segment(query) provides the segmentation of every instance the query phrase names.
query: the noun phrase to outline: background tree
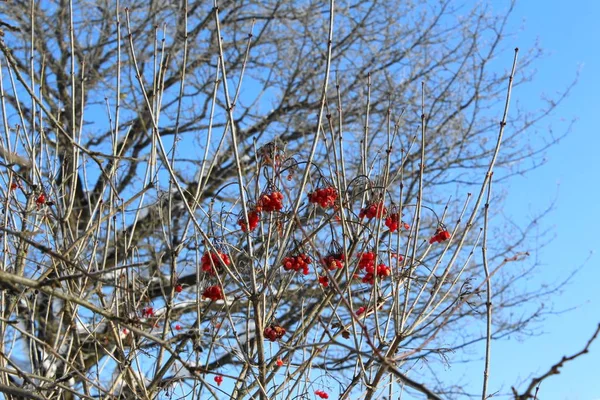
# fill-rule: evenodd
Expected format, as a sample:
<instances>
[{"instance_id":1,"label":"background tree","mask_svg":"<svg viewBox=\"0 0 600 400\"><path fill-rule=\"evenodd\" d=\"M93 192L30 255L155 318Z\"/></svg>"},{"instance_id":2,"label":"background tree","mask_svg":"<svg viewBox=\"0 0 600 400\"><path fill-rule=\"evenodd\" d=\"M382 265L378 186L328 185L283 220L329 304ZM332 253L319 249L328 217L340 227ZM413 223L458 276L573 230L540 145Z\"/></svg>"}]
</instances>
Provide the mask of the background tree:
<instances>
[{"instance_id":1,"label":"background tree","mask_svg":"<svg viewBox=\"0 0 600 400\"><path fill-rule=\"evenodd\" d=\"M467 192L492 178L485 174L494 153L510 70L491 65L503 49L510 9L500 16L480 7L457 6L455 2L344 2L334 5L312 2L224 1L215 6L205 2L128 2L100 1L13 1L3 5L2 93L4 184L2 333L5 340L0 377L5 394L34 389L37 396L154 398L163 390L207 396L217 390L211 374L229 375L234 396L293 396L315 391L310 383L336 379L339 393L373 396L372 383L393 391L405 384L420 392L461 393L451 382L433 382L431 390L404 375L413 363L436 354L445 359L454 351L486 339L487 335L465 328L485 317L486 298L478 296L485 269L459 248L481 244L481 237L463 222L481 223L484 215L462 211ZM493 181L536 167L545 148L534 148L521 135L560 102L560 96L535 114L512 109ZM515 292L516 282L526 276L528 268L495 274L493 339L523 329L542 314L541 308L517 319L509 310L553 291ZM504 240L488 241L490 266L519 260L528 229ZM370 282L362 257L371 250L391 270ZM540 55L537 49L521 57L514 86L529 80L529 65ZM310 275L285 270L286 257L310 256ZM335 198L325 207L313 205L305 192L322 197L318 189L331 189ZM343 256L344 269L330 271L321 260ZM396 212L402 233L392 232L384 222ZM280 361L293 370L288 381L273 368ZM452 234L447 248L436 241L446 229ZM273 193L282 193L282 204L271 203ZM446 201L455 192L460 203ZM361 279L352 282L352 268Z\"/></svg>"}]
</instances>

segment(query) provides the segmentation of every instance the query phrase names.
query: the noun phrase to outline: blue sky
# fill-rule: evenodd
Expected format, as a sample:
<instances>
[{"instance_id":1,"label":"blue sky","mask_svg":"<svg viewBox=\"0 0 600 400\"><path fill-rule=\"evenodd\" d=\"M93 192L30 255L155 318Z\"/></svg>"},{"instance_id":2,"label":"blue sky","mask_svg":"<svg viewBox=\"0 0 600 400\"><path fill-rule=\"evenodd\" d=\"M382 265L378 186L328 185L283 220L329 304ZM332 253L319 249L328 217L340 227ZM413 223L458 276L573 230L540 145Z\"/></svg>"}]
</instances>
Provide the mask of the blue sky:
<instances>
[{"instance_id":1,"label":"blue sky","mask_svg":"<svg viewBox=\"0 0 600 400\"><path fill-rule=\"evenodd\" d=\"M597 118L600 107L600 53L597 48L600 35L600 2L592 1L567 2L556 0L543 1L519 1L511 20L512 29L517 34L509 39L514 45L526 51L537 39L547 55L536 63L537 74L533 82L514 91L514 100L531 109L542 107L541 95L552 96L569 85L579 71L579 81L562 105L535 129L541 130L552 129L559 135L573 118L577 119L571 134L547 152L547 163L542 167L525 175L512 178L508 187L509 194L503 210L506 215L522 223L543 210L556 199L555 208L540 224L540 230L550 229L555 240L533 255L542 264L533 284L553 283L565 278L573 269L583 265L580 271L560 294L554 295L550 304L557 310L574 309L564 313L549 316L535 331L539 336L513 338L493 344L490 392L509 392L510 386L525 381L530 375L539 376L564 355L570 355L582 349L600 321L599 256L593 252L598 249L600 214L596 173L600 169L596 162L600 145ZM579 400L600 399L600 380L598 376L600 361L600 341L591 346L591 352L566 365L559 375L551 377L542 384L539 395L542 400L566 399ZM471 369L465 375L475 391L479 390L482 371ZM498 11L507 1L493 3Z\"/></svg>"}]
</instances>

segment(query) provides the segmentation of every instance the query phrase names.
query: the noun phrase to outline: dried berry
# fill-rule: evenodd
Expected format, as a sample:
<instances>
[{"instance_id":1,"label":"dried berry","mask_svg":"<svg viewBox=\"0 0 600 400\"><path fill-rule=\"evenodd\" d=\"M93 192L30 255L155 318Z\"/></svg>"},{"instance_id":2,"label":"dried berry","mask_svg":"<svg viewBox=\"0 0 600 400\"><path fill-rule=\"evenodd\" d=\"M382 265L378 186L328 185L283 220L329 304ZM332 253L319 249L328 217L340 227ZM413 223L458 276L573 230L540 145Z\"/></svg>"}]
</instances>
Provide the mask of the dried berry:
<instances>
[{"instance_id":1,"label":"dried berry","mask_svg":"<svg viewBox=\"0 0 600 400\"><path fill-rule=\"evenodd\" d=\"M271 325L264 329L264 334L265 338L273 342L281 338L285 335L286 331L284 328L278 325Z\"/></svg>"}]
</instances>

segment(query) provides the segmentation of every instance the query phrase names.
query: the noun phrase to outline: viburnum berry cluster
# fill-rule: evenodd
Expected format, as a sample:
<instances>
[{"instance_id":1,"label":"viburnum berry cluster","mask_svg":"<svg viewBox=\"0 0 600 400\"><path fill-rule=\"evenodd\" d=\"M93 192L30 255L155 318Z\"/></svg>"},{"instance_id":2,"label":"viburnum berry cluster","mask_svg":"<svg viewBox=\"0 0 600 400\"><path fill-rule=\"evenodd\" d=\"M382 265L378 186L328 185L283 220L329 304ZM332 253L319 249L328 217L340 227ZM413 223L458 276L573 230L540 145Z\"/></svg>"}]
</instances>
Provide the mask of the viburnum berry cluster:
<instances>
[{"instance_id":1,"label":"viburnum berry cluster","mask_svg":"<svg viewBox=\"0 0 600 400\"><path fill-rule=\"evenodd\" d=\"M365 269L369 267L373 267L374 265L376 256L374 252L369 251L369 252L362 253L358 254L358 263L359 269Z\"/></svg>"},{"instance_id":2,"label":"viburnum berry cluster","mask_svg":"<svg viewBox=\"0 0 600 400\"><path fill-rule=\"evenodd\" d=\"M153 317L154 315L154 311L153 307L149 306L142 308L142 316L146 318Z\"/></svg>"},{"instance_id":3,"label":"viburnum berry cluster","mask_svg":"<svg viewBox=\"0 0 600 400\"><path fill-rule=\"evenodd\" d=\"M224 299L223 291L221 289L218 285L214 285L206 288L203 293L202 296L209 299L213 301Z\"/></svg>"},{"instance_id":4,"label":"viburnum berry cluster","mask_svg":"<svg viewBox=\"0 0 600 400\"><path fill-rule=\"evenodd\" d=\"M440 243L450 239L451 235L447 230L442 227L438 227L434 236L429 239L429 243L431 244L436 243Z\"/></svg>"},{"instance_id":5,"label":"viburnum berry cluster","mask_svg":"<svg viewBox=\"0 0 600 400\"><path fill-rule=\"evenodd\" d=\"M363 218L367 217L368 219L377 218L384 218L387 213L387 209L384 204L382 200L378 202L374 202L369 204L364 208L360 210L359 214L359 218L363 219Z\"/></svg>"},{"instance_id":6,"label":"viburnum berry cluster","mask_svg":"<svg viewBox=\"0 0 600 400\"><path fill-rule=\"evenodd\" d=\"M282 264L285 270L292 270L298 272L302 271L303 275L308 275L309 271L309 266L312 262L312 260L307 254L302 253L296 256L289 256L284 258Z\"/></svg>"},{"instance_id":7,"label":"viburnum berry cluster","mask_svg":"<svg viewBox=\"0 0 600 400\"><path fill-rule=\"evenodd\" d=\"M42 206L46 204L46 197L44 193L42 193L37 197L36 201L36 205L38 209L42 207Z\"/></svg>"},{"instance_id":8,"label":"viburnum berry cluster","mask_svg":"<svg viewBox=\"0 0 600 400\"><path fill-rule=\"evenodd\" d=\"M201 259L201 266L202 270L210 275L215 275L220 267L219 257L226 266L228 266L231 264L231 260L227 254L219 251L217 252L209 251L211 252L206 251Z\"/></svg>"},{"instance_id":9,"label":"viburnum berry cluster","mask_svg":"<svg viewBox=\"0 0 600 400\"><path fill-rule=\"evenodd\" d=\"M328 395L325 391L320 390L316 390L315 393L317 396L323 399L328 399L329 396Z\"/></svg>"},{"instance_id":10,"label":"viburnum berry cluster","mask_svg":"<svg viewBox=\"0 0 600 400\"><path fill-rule=\"evenodd\" d=\"M329 285L329 278L326 276L319 276L318 278L319 284L320 284L324 287L328 287Z\"/></svg>"},{"instance_id":11,"label":"viburnum berry cluster","mask_svg":"<svg viewBox=\"0 0 600 400\"><path fill-rule=\"evenodd\" d=\"M340 269L344 267L343 260L344 262L344 254L340 253L336 253L338 254L331 254L323 258L323 262L329 270L331 270Z\"/></svg>"},{"instance_id":12,"label":"viburnum berry cluster","mask_svg":"<svg viewBox=\"0 0 600 400\"><path fill-rule=\"evenodd\" d=\"M308 194L308 198L309 202L315 204L319 204L322 208L326 208L333 207L338 196L337 190L334 187L331 186L323 188L320 188L311 193Z\"/></svg>"},{"instance_id":13,"label":"viburnum berry cluster","mask_svg":"<svg viewBox=\"0 0 600 400\"><path fill-rule=\"evenodd\" d=\"M248 214L248 220L249 226L246 225L246 221L243 217L239 218L238 223L243 232L251 232L255 230L259 223L260 219L260 213L256 210L251 210Z\"/></svg>"},{"instance_id":14,"label":"viburnum berry cluster","mask_svg":"<svg viewBox=\"0 0 600 400\"><path fill-rule=\"evenodd\" d=\"M385 221L385 225L389 228L390 232L394 232L398 230L399 226L403 227L406 230L410 229L410 226L406 223L400 221L400 217L399 213L392 213L387 217Z\"/></svg>"},{"instance_id":15,"label":"viburnum berry cluster","mask_svg":"<svg viewBox=\"0 0 600 400\"><path fill-rule=\"evenodd\" d=\"M272 342L274 342L281 338L285 335L286 331L284 328L278 325L274 325L272 324L264 329L264 334L265 338Z\"/></svg>"},{"instance_id":16,"label":"viburnum berry cluster","mask_svg":"<svg viewBox=\"0 0 600 400\"><path fill-rule=\"evenodd\" d=\"M377 265L376 272L374 267L368 267L365 269L366 273L362 280L363 283L368 283L373 285L375 280L375 273L378 277L383 278L391 275L391 268L382 263Z\"/></svg>"},{"instance_id":17,"label":"viburnum berry cluster","mask_svg":"<svg viewBox=\"0 0 600 400\"><path fill-rule=\"evenodd\" d=\"M283 194L277 190L272 192L263 194L259 199L257 203L257 211L264 211L268 212L279 211L284 207L282 202L283 198Z\"/></svg>"},{"instance_id":18,"label":"viburnum berry cluster","mask_svg":"<svg viewBox=\"0 0 600 400\"><path fill-rule=\"evenodd\" d=\"M358 255L359 259L358 267L365 271L365 275L362 279L362 282L365 283L374 284L375 276L376 275L381 278L391 275L391 268L382 263L375 267L375 261L376 257L375 253L371 252L367 252Z\"/></svg>"}]
</instances>

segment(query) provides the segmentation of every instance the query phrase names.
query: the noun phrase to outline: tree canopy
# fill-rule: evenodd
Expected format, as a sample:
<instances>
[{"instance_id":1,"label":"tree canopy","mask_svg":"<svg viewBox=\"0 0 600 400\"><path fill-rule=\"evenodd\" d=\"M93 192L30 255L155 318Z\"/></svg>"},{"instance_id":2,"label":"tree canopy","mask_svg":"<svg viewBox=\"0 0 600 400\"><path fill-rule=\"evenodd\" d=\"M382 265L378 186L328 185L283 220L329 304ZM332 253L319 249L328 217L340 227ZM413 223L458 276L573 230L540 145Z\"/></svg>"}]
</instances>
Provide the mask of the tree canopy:
<instances>
[{"instance_id":1,"label":"tree canopy","mask_svg":"<svg viewBox=\"0 0 600 400\"><path fill-rule=\"evenodd\" d=\"M530 66L540 54L537 49L520 54L516 70L506 30L512 7L501 13L484 7L447 1L282 1L158 2L52 0L41 2L14 0L3 4L0 70L2 130L0 177L3 203L0 331L4 339L0 362L0 390L9 398L210 398L301 398L339 393L342 398L371 398L383 392L392 397L404 389L434 398L462 395L460 386L412 369L418 363L432 358L448 360L455 351L519 331L541 316L541 307L517 317L510 311L551 291L523 290L516 285L530 270L501 268L526 257L528 227L497 242L487 240L490 204L496 203L490 184L540 165L542 152L559 138L537 147L526 132L560 103L563 94L535 112L508 106L507 93L530 79Z\"/></svg>"}]
</instances>

